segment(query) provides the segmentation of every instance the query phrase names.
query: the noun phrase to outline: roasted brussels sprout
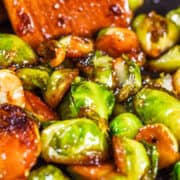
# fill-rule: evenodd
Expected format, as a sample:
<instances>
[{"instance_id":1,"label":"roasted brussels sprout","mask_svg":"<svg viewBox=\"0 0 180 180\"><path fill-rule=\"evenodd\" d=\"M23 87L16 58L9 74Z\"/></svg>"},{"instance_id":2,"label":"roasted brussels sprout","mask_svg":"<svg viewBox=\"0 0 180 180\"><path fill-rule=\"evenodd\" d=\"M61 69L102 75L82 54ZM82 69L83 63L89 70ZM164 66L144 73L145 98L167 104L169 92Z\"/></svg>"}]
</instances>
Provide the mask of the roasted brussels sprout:
<instances>
[{"instance_id":1,"label":"roasted brussels sprout","mask_svg":"<svg viewBox=\"0 0 180 180\"><path fill-rule=\"evenodd\" d=\"M66 48L66 56L69 58L77 58L85 56L89 53L93 51L94 49L94 45L92 40L87 38L82 38L77 36L69 35L70 36L65 36L59 39L58 42L58 43Z\"/></svg>"},{"instance_id":2,"label":"roasted brussels sprout","mask_svg":"<svg viewBox=\"0 0 180 180\"><path fill-rule=\"evenodd\" d=\"M66 119L78 117L88 117L96 121L101 127L106 129L106 126L108 122L108 118L109 118L112 112L114 105L115 99L112 91L108 90L105 86L98 84L94 82L84 80L79 82L74 82L71 87L70 93L68 95L60 105L60 115L62 119Z\"/></svg>"},{"instance_id":3,"label":"roasted brussels sprout","mask_svg":"<svg viewBox=\"0 0 180 180\"><path fill-rule=\"evenodd\" d=\"M52 67L56 67L60 65L65 59L66 53L66 47L58 43L58 41L54 40L47 40L49 41L42 42L37 49L38 56L39 55L42 59L41 58L42 63L50 63L48 64Z\"/></svg>"},{"instance_id":4,"label":"roasted brussels sprout","mask_svg":"<svg viewBox=\"0 0 180 180\"><path fill-rule=\"evenodd\" d=\"M123 138L115 136L114 135L112 141L113 145L114 157L115 163L117 167L119 172L123 173L125 177L130 180L131 179L140 179L147 173L150 168L150 161L147 155L146 150L142 144L134 140L123 137L125 138Z\"/></svg>"},{"instance_id":5,"label":"roasted brussels sprout","mask_svg":"<svg viewBox=\"0 0 180 180\"><path fill-rule=\"evenodd\" d=\"M47 71L35 68L22 68L16 71L17 76L21 79L21 80L23 84L23 87L28 90L31 90L39 88L40 89L43 91L46 90L50 74L49 76L49 73Z\"/></svg>"},{"instance_id":6,"label":"roasted brussels sprout","mask_svg":"<svg viewBox=\"0 0 180 180\"><path fill-rule=\"evenodd\" d=\"M167 52L157 59L153 60L151 60L148 64L148 66L154 71L172 72L178 69L179 67L180 69L180 45L177 45L173 47Z\"/></svg>"},{"instance_id":7,"label":"roasted brussels sprout","mask_svg":"<svg viewBox=\"0 0 180 180\"><path fill-rule=\"evenodd\" d=\"M173 86L175 90L175 91L179 96L180 94L180 67L175 73L173 76Z\"/></svg>"},{"instance_id":8,"label":"roasted brussels sprout","mask_svg":"<svg viewBox=\"0 0 180 180\"><path fill-rule=\"evenodd\" d=\"M122 113L115 117L110 123L110 133L115 136L119 136L124 137L131 138L133 139L136 135L137 134L139 129L143 126L140 120L139 120L137 116L132 113Z\"/></svg>"},{"instance_id":9,"label":"roasted brussels sprout","mask_svg":"<svg viewBox=\"0 0 180 180\"><path fill-rule=\"evenodd\" d=\"M121 102L127 99L130 95L134 95L141 87L142 84L141 79L141 74L139 66L134 62L129 59L125 56L124 57L114 60L113 65L113 71L115 75L117 86L116 93L115 91L117 101L120 102Z\"/></svg>"},{"instance_id":10,"label":"roasted brussels sprout","mask_svg":"<svg viewBox=\"0 0 180 180\"><path fill-rule=\"evenodd\" d=\"M48 105L49 105L54 108L55 107L58 105L66 92L70 87L72 82L77 75L78 77L78 70L76 69L58 69L60 70L56 70L53 72L48 80L46 91L43 92L44 98Z\"/></svg>"},{"instance_id":11,"label":"roasted brussels sprout","mask_svg":"<svg viewBox=\"0 0 180 180\"><path fill-rule=\"evenodd\" d=\"M110 56L117 58L118 57L123 53L126 53L140 49L139 48L139 44L138 39L136 35L133 31L126 28L114 27L107 27L109 28L102 29L98 34L95 44L97 49L107 52Z\"/></svg>"},{"instance_id":12,"label":"roasted brussels sprout","mask_svg":"<svg viewBox=\"0 0 180 180\"><path fill-rule=\"evenodd\" d=\"M166 16L167 16L168 20L169 19L178 26L178 27L180 31L180 6L176 9L174 9L168 12Z\"/></svg>"},{"instance_id":13,"label":"roasted brussels sprout","mask_svg":"<svg viewBox=\"0 0 180 180\"><path fill-rule=\"evenodd\" d=\"M180 178L180 161L178 161L174 166L172 174L172 180L179 180Z\"/></svg>"},{"instance_id":14,"label":"roasted brussels sprout","mask_svg":"<svg viewBox=\"0 0 180 180\"><path fill-rule=\"evenodd\" d=\"M69 178L65 176L61 170L55 166L53 165L46 165L32 171L28 177L27 180L69 180Z\"/></svg>"},{"instance_id":15,"label":"roasted brussels sprout","mask_svg":"<svg viewBox=\"0 0 180 180\"><path fill-rule=\"evenodd\" d=\"M158 169L159 155L157 148L155 145L147 143L146 141L141 141L142 145L143 144L145 148L150 161L150 168L148 172L144 177L144 179L156 179L158 173Z\"/></svg>"},{"instance_id":16,"label":"roasted brussels sprout","mask_svg":"<svg viewBox=\"0 0 180 180\"><path fill-rule=\"evenodd\" d=\"M159 153L159 168L164 168L169 166L173 164L177 161L180 156L179 156L177 140L176 139L169 129L164 125L162 124L152 124L154 125L149 125L142 127L136 137L137 140L143 141L156 145L157 149Z\"/></svg>"},{"instance_id":17,"label":"roasted brussels sprout","mask_svg":"<svg viewBox=\"0 0 180 180\"><path fill-rule=\"evenodd\" d=\"M91 120L84 118L75 119L56 122L49 126L43 130L41 135L42 151L42 157L48 162L53 162L63 164L91 165L97 165L108 158L108 144L106 135L101 130L96 124L96 123Z\"/></svg>"},{"instance_id":18,"label":"roasted brussels sprout","mask_svg":"<svg viewBox=\"0 0 180 180\"><path fill-rule=\"evenodd\" d=\"M164 52L175 44L179 39L180 34L179 31L178 27L176 25L166 18L158 14L157 14L153 11L146 15L145 14L141 14L137 16L134 20L133 25L133 27L139 39L141 45L143 49L147 55L153 58L157 58L158 57Z\"/></svg>"},{"instance_id":19,"label":"roasted brussels sprout","mask_svg":"<svg viewBox=\"0 0 180 180\"><path fill-rule=\"evenodd\" d=\"M34 52L28 44L27 44L21 39L17 36L10 34L0 34L0 67L3 68L7 68L12 66L17 67L22 67L22 66L35 64L37 63L37 59L35 54Z\"/></svg>"},{"instance_id":20,"label":"roasted brussels sprout","mask_svg":"<svg viewBox=\"0 0 180 180\"><path fill-rule=\"evenodd\" d=\"M163 124L167 126L172 132L175 136L178 141L179 145L180 143L180 136L179 131L180 133L180 101L174 97L163 91L150 88L143 88L143 89L139 91L136 95L134 99L134 107L138 115L142 121L146 124L162 123Z\"/></svg>"},{"instance_id":21,"label":"roasted brussels sprout","mask_svg":"<svg viewBox=\"0 0 180 180\"><path fill-rule=\"evenodd\" d=\"M20 80L13 71L7 69L4 69L0 70L0 104L5 103L13 104L19 106L23 108L25 107L25 100L23 88L22 84Z\"/></svg>"},{"instance_id":22,"label":"roasted brussels sprout","mask_svg":"<svg viewBox=\"0 0 180 180\"><path fill-rule=\"evenodd\" d=\"M39 136L38 127L36 123L26 115L26 113L19 107L13 105L5 104L1 104L0 107L0 163L0 179L8 180L21 179L25 179L27 176L29 171L35 163L40 153L40 140Z\"/></svg>"}]
</instances>

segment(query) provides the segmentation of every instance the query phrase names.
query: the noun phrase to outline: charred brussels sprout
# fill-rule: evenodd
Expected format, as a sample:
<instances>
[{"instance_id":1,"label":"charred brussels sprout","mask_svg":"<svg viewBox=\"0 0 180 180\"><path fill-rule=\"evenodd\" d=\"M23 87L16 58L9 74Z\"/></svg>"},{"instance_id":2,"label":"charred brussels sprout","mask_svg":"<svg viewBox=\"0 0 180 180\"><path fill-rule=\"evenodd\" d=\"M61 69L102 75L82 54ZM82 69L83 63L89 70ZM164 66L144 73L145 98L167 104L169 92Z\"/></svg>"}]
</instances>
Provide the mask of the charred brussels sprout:
<instances>
[{"instance_id":1,"label":"charred brussels sprout","mask_svg":"<svg viewBox=\"0 0 180 180\"><path fill-rule=\"evenodd\" d=\"M91 39L78 37L79 36L68 35L70 36L66 36L59 39L58 42L60 45L65 47L66 49L66 56L69 58L77 58L82 57L93 51L94 49L93 41Z\"/></svg>"},{"instance_id":2,"label":"charred brussels sprout","mask_svg":"<svg viewBox=\"0 0 180 180\"><path fill-rule=\"evenodd\" d=\"M180 6L176 9L174 9L168 12L168 14L166 15L168 19L169 19L178 26L178 27L180 31Z\"/></svg>"},{"instance_id":3,"label":"charred brussels sprout","mask_svg":"<svg viewBox=\"0 0 180 180\"><path fill-rule=\"evenodd\" d=\"M110 132L112 135L119 136L123 137L134 138L138 132L139 129L143 126L140 120L134 114L130 113L122 113L113 119L110 123Z\"/></svg>"},{"instance_id":4,"label":"charred brussels sprout","mask_svg":"<svg viewBox=\"0 0 180 180\"><path fill-rule=\"evenodd\" d=\"M179 67L180 69L180 45L177 45L173 47L167 52L157 59L151 60L148 64L150 68L154 71L159 71L172 72L178 69Z\"/></svg>"},{"instance_id":5,"label":"charred brussels sprout","mask_svg":"<svg viewBox=\"0 0 180 180\"><path fill-rule=\"evenodd\" d=\"M179 135L180 129L180 101L174 97L163 91L149 88L143 88L142 90L138 92L134 99L134 107L138 115L142 120L145 124L149 124L160 123L164 124L170 129L177 139L179 144L180 144L180 133Z\"/></svg>"},{"instance_id":6,"label":"charred brussels sprout","mask_svg":"<svg viewBox=\"0 0 180 180\"><path fill-rule=\"evenodd\" d=\"M23 40L16 36L11 34L0 34L0 67L6 68L11 66L20 67L24 66L25 65L30 65L35 64L37 63L37 59L35 54L31 48L31 47L26 44Z\"/></svg>"},{"instance_id":7,"label":"charred brussels sprout","mask_svg":"<svg viewBox=\"0 0 180 180\"><path fill-rule=\"evenodd\" d=\"M143 49L146 53L148 55L151 57L155 58L159 56L164 52L175 44L179 39L179 31L177 26L169 20L166 18L153 12L151 12L147 15L143 14L138 15L135 19L133 23L133 27L135 30L139 39L141 45Z\"/></svg>"},{"instance_id":8,"label":"charred brussels sprout","mask_svg":"<svg viewBox=\"0 0 180 180\"><path fill-rule=\"evenodd\" d=\"M52 162L66 164L80 164L84 165L97 164L102 161L106 160L108 153L108 146L106 136L101 130L94 122L90 120L85 118L75 119L56 122L43 130L41 135L42 151L42 157L48 162Z\"/></svg>"},{"instance_id":9,"label":"charred brussels sprout","mask_svg":"<svg viewBox=\"0 0 180 180\"><path fill-rule=\"evenodd\" d=\"M134 94L140 89L142 84L141 79L141 74L139 66L134 62L129 59L125 56L124 57L116 59L113 63L113 68L116 79L116 84L117 89L115 95L116 93L116 100L120 102L126 100L129 96Z\"/></svg>"},{"instance_id":10,"label":"charred brussels sprout","mask_svg":"<svg viewBox=\"0 0 180 180\"><path fill-rule=\"evenodd\" d=\"M30 174L27 179L30 180L69 180L69 178L65 176L61 170L55 166L53 165L46 165L48 166L43 166L30 172Z\"/></svg>"},{"instance_id":11,"label":"charred brussels sprout","mask_svg":"<svg viewBox=\"0 0 180 180\"><path fill-rule=\"evenodd\" d=\"M25 89L31 90L39 88L40 89L43 91L46 90L47 85L49 78L49 73L47 71L39 69L33 68L22 68L16 71L17 76L21 79L21 80Z\"/></svg>"},{"instance_id":12,"label":"charred brussels sprout","mask_svg":"<svg viewBox=\"0 0 180 180\"><path fill-rule=\"evenodd\" d=\"M114 105L115 99L112 91L108 90L107 88L102 85L89 81L79 81L81 82L76 82L72 84L70 91L68 95L60 105L60 114L63 119L65 119L82 116L83 117L89 117L92 119L96 120L102 125L108 124L107 123L107 121L112 112Z\"/></svg>"},{"instance_id":13,"label":"charred brussels sprout","mask_svg":"<svg viewBox=\"0 0 180 180\"><path fill-rule=\"evenodd\" d=\"M180 178L180 161L178 161L174 166L172 174L172 180L179 180Z\"/></svg>"},{"instance_id":14,"label":"charred brussels sprout","mask_svg":"<svg viewBox=\"0 0 180 180\"><path fill-rule=\"evenodd\" d=\"M43 92L44 98L48 105L49 104L53 108L57 106L63 97L64 95L71 85L72 82L77 75L78 77L78 70L76 69L58 69L60 70L56 70L53 72L48 80L46 91Z\"/></svg>"}]
</instances>

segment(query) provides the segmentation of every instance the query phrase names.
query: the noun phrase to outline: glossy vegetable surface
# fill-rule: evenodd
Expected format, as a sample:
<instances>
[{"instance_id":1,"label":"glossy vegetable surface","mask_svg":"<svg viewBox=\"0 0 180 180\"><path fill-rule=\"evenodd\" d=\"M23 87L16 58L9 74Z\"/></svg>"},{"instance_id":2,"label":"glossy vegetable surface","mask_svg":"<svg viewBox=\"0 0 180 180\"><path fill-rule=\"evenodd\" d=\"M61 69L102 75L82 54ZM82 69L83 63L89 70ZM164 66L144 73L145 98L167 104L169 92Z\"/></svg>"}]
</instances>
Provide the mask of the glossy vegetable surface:
<instances>
[{"instance_id":1,"label":"glossy vegetable surface","mask_svg":"<svg viewBox=\"0 0 180 180\"><path fill-rule=\"evenodd\" d=\"M32 171L28 177L28 180L69 180L69 178L65 176L61 170L55 166L53 165L46 165L48 166L43 166L38 169Z\"/></svg>"},{"instance_id":2,"label":"glossy vegetable surface","mask_svg":"<svg viewBox=\"0 0 180 180\"><path fill-rule=\"evenodd\" d=\"M180 133L179 135L180 127L180 122L179 118L180 112L180 101L174 97L163 91L149 88L143 88L142 90L138 92L134 99L134 106L136 111L139 116L143 121L146 124L162 123L166 125L172 132L175 136L178 141L179 144L180 142Z\"/></svg>"},{"instance_id":3,"label":"glossy vegetable surface","mask_svg":"<svg viewBox=\"0 0 180 180\"><path fill-rule=\"evenodd\" d=\"M59 121L54 123L43 130L41 135L42 151L42 157L48 162L53 162L65 164L83 164L87 165L94 164L98 164L103 161L107 159L108 153L108 144L106 136L96 124L91 120L84 118L79 119L75 119L63 121Z\"/></svg>"}]
</instances>

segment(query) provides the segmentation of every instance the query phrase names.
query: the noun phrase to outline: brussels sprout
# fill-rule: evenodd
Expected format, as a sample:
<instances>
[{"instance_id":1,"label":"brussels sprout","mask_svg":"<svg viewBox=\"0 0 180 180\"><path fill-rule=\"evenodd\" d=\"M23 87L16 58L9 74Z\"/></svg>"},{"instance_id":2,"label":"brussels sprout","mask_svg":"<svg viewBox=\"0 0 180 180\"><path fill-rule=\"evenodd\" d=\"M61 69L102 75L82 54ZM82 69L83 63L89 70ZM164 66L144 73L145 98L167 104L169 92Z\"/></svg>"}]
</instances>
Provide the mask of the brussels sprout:
<instances>
[{"instance_id":1,"label":"brussels sprout","mask_svg":"<svg viewBox=\"0 0 180 180\"><path fill-rule=\"evenodd\" d=\"M128 0L130 9L134 12L135 11L140 7L143 5L144 1L145 0Z\"/></svg>"},{"instance_id":2,"label":"brussels sprout","mask_svg":"<svg viewBox=\"0 0 180 180\"><path fill-rule=\"evenodd\" d=\"M69 35L64 37L63 37L58 40L58 43L66 48L66 56L69 58L78 58L86 55L94 50L93 40L92 42L92 40L87 38L83 38L76 36Z\"/></svg>"},{"instance_id":3,"label":"brussels sprout","mask_svg":"<svg viewBox=\"0 0 180 180\"><path fill-rule=\"evenodd\" d=\"M178 26L178 27L180 31L180 5L179 7L168 12L166 16L167 16L168 20L169 19Z\"/></svg>"},{"instance_id":4,"label":"brussels sprout","mask_svg":"<svg viewBox=\"0 0 180 180\"><path fill-rule=\"evenodd\" d=\"M153 12L148 13L150 14L144 15L146 14L141 14L136 17L133 23L133 27L139 39L141 45L143 49L146 53L148 55L151 57L155 58L159 56L164 52L175 44L179 39L180 34L177 26L169 20L166 18Z\"/></svg>"},{"instance_id":5,"label":"brussels sprout","mask_svg":"<svg viewBox=\"0 0 180 180\"><path fill-rule=\"evenodd\" d=\"M0 104L5 103L13 104L19 106L23 108L25 107L25 100L23 88L22 84L20 80L13 71L6 69L1 69L0 72Z\"/></svg>"},{"instance_id":6,"label":"brussels sprout","mask_svg":"<svg viewBox=\"0 0 180 180\"><path fill-rule=\"evenodd\" d=\"M161 169L169 166L173 164L178 160L179 156L177 140L176 139L170 130L163 124L157 123L158 124L147 125L141 128L138 133L136 137L137 140L143 141L143 140L153 144L156 145L157 149L159 153L159 161L158 165Z\"/></svg>"},{"instance_id":7,"label":"brussels sprout","mask_svg":"<svg viewBox=\"0 0 180 180\"><path fill-rule=\"evenodd\" d=\"M30 180L69 180L69 178L65 176L61 170L55 166L53 165L45 165L47 166L43 166L30 172L30 173L27 179Z\"/></svg>"},{"instance_id":8,"label":"brussels sprout","mask_svg":"<svg viewBox=\"0 0 180 180\"><path fill-rule=\"evenodd\" d=\"M47 71L35 68L22 68L16 71L17 76L21 79L21 80L25 89L30 90L32 90L38 88L42 90L46 90L47 84L48 84L49 76L48 72Z\"/></svg>"},{"instance_id":9,"label":"brussels sprout","mask_svg":"<svg viewBox=\"0 0 180 180\"><path fill-rule=\"evenodd\" d=\"M113 75L112 70L112 63L113 59L109 56L108 55L104 55L101 51L96 51L95 54L90 61L91 65L90 63L91 67L93 64L93 68L92 75L88 75L90 76L88 77L96 82L104 84L108 87L113 88L115 84Z\"/></svg>"},{"instance_id":10,"label":"brussels sprout","mask_svg":"<svg viewBox=\"0 0 180 180\"><path fill-rule=\"evenodd\" d=\"M134 107L137 113L140 118L145 124L149 124L160 123L164 124L170 129L177 139L180 145L180 101L174 97L163 91L150 88L143 88L142 90L137 93L134 99Z\"/></svg>"},{"instance_id":11,"label":"brussels sprout","mask_svg":"<svg viewBox=\"0 0 180 180\"><path fill-rule=\"evenodd\" d=\"M48 80L46 91L43 92L44 98L48 105L49 105L52 107L56 107L59 103L63 97L64 95L71 85L72 82L77 75L78 77L78 70L76 69L58 69L60 70L56 70L53 72Z\"/></svg>"},{"instance_id":12,"label":"brussels sprout","mask_svg":"<svg viewBox=\"0 0 180 180\"><path fill-rule=\"evenodd\" d=\"M93 165L97 164L107 159L108 153L108 146L106 136L96 124L96 123L91 120L84 118L75 119L56 122L43 130L41 135L42 151L42 157L48 162L52 162L64 164L71 164L88 165L92 164Z\"/></svg>"},{"instance_id":13,"label":"brussels sprout","mask_svg":"<svg viewBox=\"0 0 180 180\"><path fill-rule=\"evenodd\" d=\"M39 56L40 55L43 59L40 61L44 61L42 62L46 63L48 62L51 67L55 67L60 65L65 59L66 53L66 48L64 46L59 44L58 41L54 40L47 40L49 41L42 42L39 46L37 50Z\"/></svg>"},{"instance_id":14,"label":"brussels sprout","mask_svg":"<svg viewBox=\"0 0 180 180\"><path fill-rule=\"evenodd\" d=\"M149 167L151 167L149 171L146 176L150 178L151 179L156 179L156 178L158 171L158 170L159 154L156 146L152 144L150 144L144 141L141 141L141 142L144 146L146 150L148 157L149 157L151 166Z\"/></svg>"},{"instance_id":15,"label":"brussels sprout","mask_svg":"<svg viewBox=\"0 0 180 180\"><path fill-rule=\"evenodd\" d=\"M169 51L164 54L159 58L158 59L152 60L148 63L149 67L154 71L159 71L172 72L178 69L179 67L180 69L180 45L175 45L177 46L172 47Z\"/></svg>"},{"instance_id":16,"label":"brussels sprout","mask_svg":"<svg viewBox=\"0 0 180 180\"><path fill-rule=\"evenodd\" d=\"M131 138L133 139L136 135L139 129L143 126L140 120L134 114L130 113L122 113L113 119L110 123L110 132L112 135L124 137Z\"/></svg>"},{"instance_id":17,"label":"brussels sprout","mask_svg":"<svg viewBox=\"0 0 180 180\"><path fill-rule=\"evenodd\" d=\"M81 81L72 84L70 92L68 95L60 105L60 115L62 119L66 119L71 118L82 116L89 117L92 119L97 120L100 126L102 126L107 125L107 121L112 112L114 105L115 100L114 96L112 92L102 85L89 81Z\"/></svg>"},{"instance_id":18,"label":"brussels sprout","mask_svg":"<svg viewBox=\"0 0 180 180\"><path fill-rule=\"evenodd\" d=\"M135 51L139 49L139 43L138 39L136 35L133 31L126 28L114 27L107 27L109 28L102 29L98 34L95 44L97 49L107 52L110 56L117 58L118 57L123 53L127 53L133 51Z\"/></svg>"},{"instance_id":19,"label":"brussels sprout","mask_svg":"<svg viewBox=\"0 0 180 180\"><path fill-rule=\"evenodd\" d=\"M24 110L17 106L6 104L1 104L0 107L0 156L0 179L6 180L25 179L33 165L35 164L38 157L40 153L41 148L38 127L34 120L28 117Z\"/></svg>"},{"instance_id":20,"label":"brussels sprout","mask_svg":"<svg viewBox=\"0 0 180 180\"><path fill-rule=\"evenodd\" d=\"M180 178L180 161L178 161L174 166L172 174L172 180L179 180Z\"/></svg>"},{"instance_id":21,"label":"brussels sprout","mask_svg":"<svg viewBox=\"0 0 180 180\"><path fill-rule=\"evenodd\" d=\"M175 73L173 76L173 84L175 91L179 96L180 94L180 67Z\"/></svg>"},{"instance_id":22,"label":"brussels sprout","mask_svg":"<svg viewBox=\"0 0 180 180\"><path fill-rule=\"evenodd\" d=\"M128 59L127 60L125 55L123 58L119 58L114 61L113 66L115 76L118 89L116 91L116 98L119 102L123 101L129 97L129 96L134 94L140 89L142 84L141 81L141 74L139 66L134 62Z\"/></svg>"},{"instance_id":23,"label":"brussels sprout","mask_svg":"<svg viewBox=\"0 0 180 180\"><path fill-rule=\"evenodd\" d=\"M0 67L6 68L11 66L20 67L24 66L25 65L30 65L35 64L37 63L37 59L35 54L31 48L31 47L26 44L23 40L16 36L11 34L0 34Z\"/></svg>"},{"instance_id":24,"label":"brussels sprout","mask_svg":"<svg viewBox=\"0 0 180 180\"><path fill-rule=\"evenodd\" d=\"M128 180L137 179L141 179L148 171L150 167L150 161L146 152L146 150L142 144L137 141L123 137L123 138L115 136L114 135L112 140L113 146L113 148L115 160L115 163L118 168L119 171L123 169L120 168L125 167L125 176L126 176ZM125 153L125 159L122 154L122 153L123 149Z\"/></svg>"}]
</instances>

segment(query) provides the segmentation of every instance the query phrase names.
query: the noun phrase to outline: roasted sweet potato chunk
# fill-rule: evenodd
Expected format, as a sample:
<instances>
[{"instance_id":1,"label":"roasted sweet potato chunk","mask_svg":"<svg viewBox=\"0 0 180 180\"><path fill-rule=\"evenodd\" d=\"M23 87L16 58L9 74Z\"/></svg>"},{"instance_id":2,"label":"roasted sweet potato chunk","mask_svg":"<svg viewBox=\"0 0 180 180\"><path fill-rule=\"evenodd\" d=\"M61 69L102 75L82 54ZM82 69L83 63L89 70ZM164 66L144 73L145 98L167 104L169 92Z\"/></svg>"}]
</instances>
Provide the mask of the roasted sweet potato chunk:
<instances>
[{"instance_id":1,"label":"roasted sweet potato chunk","mask_svg":"<svg viewBox=\"0 0 180 180\"><path fill-rule=\"evenodd\" d=\"M30 169L35 163L38 156L40 152L40 142L39 135L36 123L26 115L26 114L20 107L12 105L6 104L1 104L0 107L0 179L5 180L25 179Z\"/></svg>"},{"instance_id":2,"label":"roasted sweet potato chunk","mask_svg":"<svg viewBox=\"0 0 180 180\"><path fill-rule=\"evenodd\" d=\"M114 25L123 27L127 27L129 25L131 17L131 13L128 6L128 1L124 0L77 0L79 1L69 0L67 1L63 0L59 1L55 0L43 0L39 1L23 0L16 1L12 0L4 0L5 5L7 10L13 27L15 32L24 39L28 42L34 47L35 47L41 42L45 39L48 39L53 37L57 37L61 35L71 34L82 36L92 36L93 33L102 28L107 26Z\"/></svg>"}]
</instances>

